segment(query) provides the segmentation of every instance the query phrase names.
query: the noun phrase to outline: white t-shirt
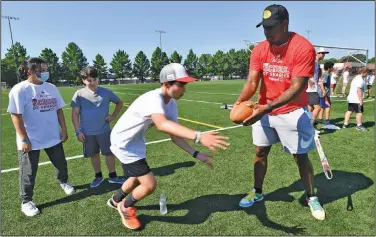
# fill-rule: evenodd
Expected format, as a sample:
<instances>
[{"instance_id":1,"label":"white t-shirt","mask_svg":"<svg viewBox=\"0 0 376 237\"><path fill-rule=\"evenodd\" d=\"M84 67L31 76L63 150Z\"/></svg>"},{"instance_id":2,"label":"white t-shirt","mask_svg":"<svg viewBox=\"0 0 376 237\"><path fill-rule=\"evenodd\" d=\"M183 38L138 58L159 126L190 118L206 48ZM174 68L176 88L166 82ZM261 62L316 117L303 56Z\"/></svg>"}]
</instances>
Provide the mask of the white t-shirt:
<instances>
[{"instance_id":1,"label":"white t-shirt","mask_svg":"<svg viewBox=\"0 0 376 237\"><path fill-rule=\"evenodd\" d=\"M349 79L349 72L347 71L346 70L343 74L343 83L348 83Z\"/></svg>"},{"instance_id":2,"label":"white t-shirt","mask_svg":"<svg viewBox=\"0 0 376 237\"><path fill-rule=\"evenodd\" d=\"M168 120L178 122L178 115L177 104L174 99L170 99L169 103L165 105L163 97L162 91L160 88L147 92L136 99L120 118L112 130L111 135L111 146L110 148L114 155L124 164L128 164L146 158L146 144L145 134L148 128L154 124L151 118L151 114L164 114Z\"/></svg>"},{"instance_id":3,"label":"white t-shirt","mask_svg":"<svg viewBox=\"0 0 376 237\"><path fill-rule=\"evenodd\" d=\"M361 88L362 92L362 98L364 98L365 84L365 82L362 76L360 75L356 75L358 76L355 76L351 83L349 94L347 98L347 102L350 103L355 103L359 104L360 102L358 97L357 90L359 88Z\"/></svg>"},{"instance_id":4,"label":"white t-shirt","mask_svg":"<svg viewBox=\"0 0 376 237\"><path fill-rule=\"evenodd\" d=\"M338 76L337 75L337 74L333 72L331 75L331 82L329 83L334 84L338 83L337 82L337 80L336 80Z\"/></svg>"},{"instance_id":5,"label":"white t-shirt","mask_svg":"<svg viewBox=\"0 0 376 237\"><path fill-rule=\"evenodd\" d=\"M367 85L373 85L373 83L375 79L375 75L369 75L367 78Z\"/></svg>"},{"instance_id":6,"label":"white t-shirt","mask_svg":"<svg viewBox=\"0 0 376 237\"><path fill-rule=\"evenodd\" d=\"M52 84L46 82L40 85L33 84L26 81L22 81L14 86L9 93L9 103L7 112L18 114L22 114L24 125L32 146L32 150L39 150L51 147L61 142L60 135L60 126L58 121L57 110L65 106L65 104L58 89ZM18 133L16 133L17 145L18 150L22 150L22 143Z\"/></svg>"}]
</instances>

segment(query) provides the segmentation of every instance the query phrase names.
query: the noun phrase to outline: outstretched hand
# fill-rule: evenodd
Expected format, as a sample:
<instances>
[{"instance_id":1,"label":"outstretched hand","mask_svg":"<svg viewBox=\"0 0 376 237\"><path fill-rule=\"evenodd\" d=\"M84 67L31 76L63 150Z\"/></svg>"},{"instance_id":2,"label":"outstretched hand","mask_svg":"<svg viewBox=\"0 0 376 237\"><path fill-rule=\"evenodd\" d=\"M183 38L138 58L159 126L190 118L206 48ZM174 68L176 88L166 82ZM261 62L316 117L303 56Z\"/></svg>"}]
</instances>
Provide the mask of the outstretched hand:
<instances>
[{"instance_id":1,"label":"outstretched hand","mask_svg":"<svg viewBox=\"0 0 376 237\"><path fill-rule=\"evenodd\" d=\"M205 154L201 153L198 153L197 158L198 159L206 164L209 168L213 169L214 168L210 160L211 157L212 159L212 155Z\"/></svg>"}]
</instances>

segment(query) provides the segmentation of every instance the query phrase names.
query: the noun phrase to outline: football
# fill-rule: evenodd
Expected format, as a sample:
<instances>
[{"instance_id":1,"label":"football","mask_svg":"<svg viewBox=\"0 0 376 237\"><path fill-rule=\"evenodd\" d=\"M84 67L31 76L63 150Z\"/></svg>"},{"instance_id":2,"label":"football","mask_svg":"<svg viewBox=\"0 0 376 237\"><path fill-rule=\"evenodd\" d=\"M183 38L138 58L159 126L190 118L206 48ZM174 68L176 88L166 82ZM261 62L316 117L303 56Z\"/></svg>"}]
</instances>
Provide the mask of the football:
<instances>
[{"instance_id":1,"label":"football","mask_svg":"<svg viewBox=\"0 0 376 237\"><path fill-rule=\"evenodd\" d=\"M243 101L238 105L234 106L230 114L230 118L233 122L238 124L242 123L245 119L252 115L254 109L246 105L251 103L249 102L251 101Z\"/></svg>"}]
</instances>

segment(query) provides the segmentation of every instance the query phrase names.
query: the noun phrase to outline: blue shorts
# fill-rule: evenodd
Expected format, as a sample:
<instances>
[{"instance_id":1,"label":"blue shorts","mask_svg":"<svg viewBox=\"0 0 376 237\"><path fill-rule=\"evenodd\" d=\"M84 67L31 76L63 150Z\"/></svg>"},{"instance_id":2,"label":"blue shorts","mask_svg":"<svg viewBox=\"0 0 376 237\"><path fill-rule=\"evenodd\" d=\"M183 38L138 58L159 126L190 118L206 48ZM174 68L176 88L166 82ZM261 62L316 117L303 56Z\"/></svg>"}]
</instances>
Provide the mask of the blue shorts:
<instances>
[{"instance_id":1,"label":"blue shorts","mask_svg":"<svg viewBox=\"0 0 376 237\"><path fill-rule=\"evenodd\" d=\"M330 97L326 96L327 97L320 97L320 107L324 109L332 107L331 106L331 102Z\"/></svg>"}]
</instances>

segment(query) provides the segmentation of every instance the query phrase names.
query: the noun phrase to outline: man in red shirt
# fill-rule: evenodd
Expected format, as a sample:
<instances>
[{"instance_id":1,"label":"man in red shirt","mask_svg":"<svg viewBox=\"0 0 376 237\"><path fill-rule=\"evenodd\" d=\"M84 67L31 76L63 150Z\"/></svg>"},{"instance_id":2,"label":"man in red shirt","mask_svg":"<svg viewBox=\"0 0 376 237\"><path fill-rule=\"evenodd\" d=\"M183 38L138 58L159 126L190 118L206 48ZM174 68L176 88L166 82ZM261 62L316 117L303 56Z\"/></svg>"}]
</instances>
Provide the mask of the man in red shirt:
<instances>
[{"instance_id":1,"label":"man in red shirt","mask_svg":"<svg viewBox=\"0 0 376 237\"><path fill-rule=\"evenodd\" d=\"M315 219L325 220L325 212L321 206L314 192L313 175L313 169L307 153L315 148L314 137L314 129L307 111L308 98L306 90L308 81L314 74L315 58L316 54L313 45L305 38L293 32L288 32L289 16L287 9L280 5L271 5L264 10L263 19L256 27L263 26L266 40L259 43L254 49L251 55L249 76L238 99L233 106L237 106L241 101L246 101L253 97L261 81L261 86L257 104L253 102L248 103L254 110L253 115L242 122L246 126L252 124L252 130L253 142L256 146L256 152L254 160L254 189L239 202L241 207L250 207L255 203L263 200L262 187L267 168L267 157L272 145L281 142L285 151L293 155L298 166L300 175L305 185L307 202Z\"/></svg>"}]
</instances>

